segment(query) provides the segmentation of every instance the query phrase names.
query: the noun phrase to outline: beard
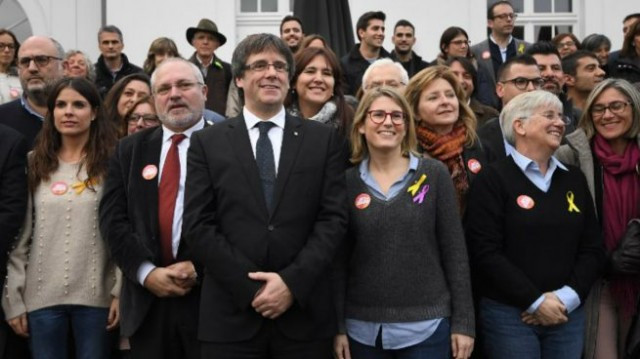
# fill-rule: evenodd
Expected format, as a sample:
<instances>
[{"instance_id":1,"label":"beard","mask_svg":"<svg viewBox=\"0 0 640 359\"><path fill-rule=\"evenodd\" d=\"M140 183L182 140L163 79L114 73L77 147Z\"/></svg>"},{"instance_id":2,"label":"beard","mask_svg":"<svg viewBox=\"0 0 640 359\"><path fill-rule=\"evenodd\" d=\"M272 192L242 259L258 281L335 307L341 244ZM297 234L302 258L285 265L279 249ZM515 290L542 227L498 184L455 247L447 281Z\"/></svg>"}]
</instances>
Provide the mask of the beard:
<instances>
[{"instance_id":1,"label":"beard","mask_svg":"<svg viewBox=\"0 0 640 359\"><path fill-rule=\"evenodd\" d=\"M189 128L195 124L202 116L202 112L195 111L189 110L189 112L185 114L174 115L167 113L163 115L159 115L160 121L168 127L172 129L180 129L185 130Z\"/></svg>"},{"instance_id":2,"label":"beard","mask_svg":"<svg viewBox=\"0 0 640 359\"><path fill-rule=\"evenodd\" d=\"M26 86L24 92L29 100L38 106L42 106L42 107L46 106L49 93L50 86L48 85L36 86Z\"/></svg>"},{"instance_id":3,"label":"beard","mask_svg":"<svg viewBox=\"0 0 640 359\"><path fill-rule=\"evenodd\" d=\"M396 53L402 56L403 56L407 55L411 53L411 49L410 48L405 50L400 49L396 47L395 50Z\"/></svg>"}]
</instances>

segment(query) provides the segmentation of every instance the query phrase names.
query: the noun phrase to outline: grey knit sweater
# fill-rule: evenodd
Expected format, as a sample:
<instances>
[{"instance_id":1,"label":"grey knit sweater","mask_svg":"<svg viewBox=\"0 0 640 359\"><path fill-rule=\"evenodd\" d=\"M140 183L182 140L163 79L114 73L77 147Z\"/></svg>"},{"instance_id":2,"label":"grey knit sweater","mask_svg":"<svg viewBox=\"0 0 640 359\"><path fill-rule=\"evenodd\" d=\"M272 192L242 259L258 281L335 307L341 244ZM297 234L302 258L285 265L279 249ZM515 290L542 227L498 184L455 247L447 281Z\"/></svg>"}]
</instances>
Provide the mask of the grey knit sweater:
<instances>
[{"instance_id":1,"label":"grey knit sweater","mask_svg":"<svg viewBox=\"0 0 640 359\"><path fill-rule=\"evenodd\" d=\"M2 306L8 319L13 318L23 313L52 306L66 304L82 305L94 307L109 307L112 297L119 297L121 278L120 272L111 260L104 241L100 237L97 212L99 200L102 194L102 184L93 185L97 192L79 186L86 177L84 169L77 177L78 165L60 162L57 171L52 173L49 181L43 181L36 189L30 199L24 226L19 239L9 256L8 275L2 298Z\"/></svg>"},{"instance_id":2,"label":"grey knit sweater","mask_svg":"<svg viewBox=\"0 0 640 359\"><path fill-rule=\"evenodd\" d=\"M447 169L438 161L430 159L421 159L414 177L400 193L389 201L384 201L375 197L361 179L357 167L347 170L347 182L349 213L349 231L347 239L336 261L336 303L339 317L340 331L344 334L344 320L348 318L376 322L402 322L419 321L445 317L451 318L451 332L473 336L475 328L467 252L453 186ZM412 194L409 189L419 181L423 175L427 176Z\"/></svg>"}]
</instances>

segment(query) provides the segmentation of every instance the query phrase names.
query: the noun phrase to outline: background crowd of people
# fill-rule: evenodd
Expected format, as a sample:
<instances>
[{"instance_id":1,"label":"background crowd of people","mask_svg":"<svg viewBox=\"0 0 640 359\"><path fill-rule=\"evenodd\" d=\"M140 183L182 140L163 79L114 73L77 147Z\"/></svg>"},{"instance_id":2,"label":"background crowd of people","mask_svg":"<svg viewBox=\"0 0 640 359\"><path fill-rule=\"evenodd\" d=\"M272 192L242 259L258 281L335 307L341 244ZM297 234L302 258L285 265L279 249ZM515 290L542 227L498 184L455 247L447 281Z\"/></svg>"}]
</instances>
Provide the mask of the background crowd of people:
<instances>
[{"instance_id":1,"label":"background crowd of people","mask_svg":"<svg viewBox=\"0 0 640 359\"><path fill-rule=\"evenodd\" d=\"M113 24L97 31L101 55L94 64L82 50L66 50L53 38L33 35L20 43L11 31L0 29L0 276L4 279L2 302L5 323L0 324L0 358L484 358L640 358L640 258L640 175L640 13L625 17L622 49L612 52L610 39L599 33L580 39L569 32L532 44L511 36L518 15L510 1L497 1L487 9L488 39L471 47L466 29L452 25L441 34L438 57L428 62L413 51L415 27L404 19L393 26L393 51L383 49L386 15L381 11L364 12L355 25L359 43L340 59L321 35L305 34L302 20L290 15L281 21L280 34L252 34L238 44L229 64L214 53L227 39L212 20L203 19L184 33L195 52L184 59L169 36L153 40L141 68L131 63L123 52L123 33Z\"/></svg>"}]
</instances>

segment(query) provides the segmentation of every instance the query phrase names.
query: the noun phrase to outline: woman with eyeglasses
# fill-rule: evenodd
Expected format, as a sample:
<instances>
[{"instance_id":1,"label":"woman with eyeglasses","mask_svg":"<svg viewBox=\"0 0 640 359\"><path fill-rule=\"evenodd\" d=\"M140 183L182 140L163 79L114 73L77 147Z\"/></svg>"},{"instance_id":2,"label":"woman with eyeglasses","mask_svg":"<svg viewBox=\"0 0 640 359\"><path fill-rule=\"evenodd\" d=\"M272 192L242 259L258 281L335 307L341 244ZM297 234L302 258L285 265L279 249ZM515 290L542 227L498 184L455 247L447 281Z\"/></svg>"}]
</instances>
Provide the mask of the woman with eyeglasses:
<instances>
[{"instance_id":1,"label":"woman with eyeglasses","mask_svg":"<svg viewBox=\"0 0 640 359\"><path fill-rule=\"evenodd\" d=\"M416 131L419 151L425 156L437 159L444 163L448 169L456 191L459 210L460 214L464 213L465 199L470 183L481 170L485 164L485 157L476 134L477 121L475 116L466 101L466 95L453 72L447 66L433 66L423 70L411 79L405 90L405 96L414 112L416 120Z\"/></svg>"},{"instance_id":2,"label":"woman with eyeglasses","mask_svg":"<svg viewBox=\"0 0 640 359\"><path fill-rule=\"evenodd\" d=\"M17 65L16 61L19 47L20 45L15 35L10 31L6 29L0 29L0 104L2 104L20 98L22 93L22 89L17 70Z\"/></svg>"},{"instance_id":3,"label":"woman with eyeglasses","mask_svg":"<svg viewBox=\"0 0 640 359\"><path fill-rule=\"evenodd\" d=\"M640 200L640 94L631 84L621 79L606 79L595 87L588 99L577 129L565 137L568 144L561 147L557 155L563 162L578 165L586 177L599 220L603 228L605 248L609 259L615 256L629 220L640 217L638 205ZM640 281L637 273L629 273L610 263L602 279L594 285L587 306L587 333L585 351L585 358L610 359L623 358L627 335L632 318L637 312L636 301L640 294Z\"/></svg>"},{"instance_id":4,"label":"woman with eyeglasses","mask_svg":"<svg viewBox=\"0 0 640 359\"><path fill-rule=\"evenodd\" d=\"M104 104L107 119L119 130L127 112L133 105L136 101L143 97L151 95L150 80L146 74L142 73L135 73L124 77L114 84L105 97Z\"/></svg>"},{"instance_id":5,"label":"woman with eyeglasses","mask_svg":"<svg viewBox=\"0 0 640 359\"><path fill-rule=\"evenodd\" d=\"M624 79L633 84L633 83L640 82L640 21L636 21L627 32L619 56L611 65L611 77Z\"/></svg>"},{"instance_id":6,"label":"woman with eyeglasses","mask_svg":"<svg viewBox=\"0 0 640 359\"><path fill-rule=\"evenodd\" d=\"M120 129L121 135L124 136L130 135L147 128L156 127L160 125L160 121L156 113L155 104L152 97L148 96L145 96L136 101L124 116L124 120Z\"/></svg>"},{"instance_id":7,"label":"woman with eyeglasses","mask_svg":"<svg viewBox=\"0 0 640 359\"><path fill-rule=\"evenodd\" d=\"M48 112L28 161L28 180L30 199L22 232L9 256L6 284L2 297L2 305L8 322L17 335L28 337L33 358L66 358L71 329L76 358L98 359L109 358L111 339L110 331L117 327L119 320L118 300L120 289L120 274L110 256L98 229L98 207L108 159L114 148L116 139L114 128L103 115L99 93L94 84L83 78L65 78L55 84L47 101Z\"/></svg>"},{"instance_id":8,"label":"woman with eyeglasses","mask_svg":"<svg viewBox=\"0 0 640 359\"><path fill-rule=\"evenodd\" d=\"M515 148L510 156L491 164L477 176L469 191L464 223L474 276L474 289L479 293L479 329L484 339L483 349L486 357L494 359L531 359L548 358L581 359L584 340L585 320L584 303L592 285L601 273L605 260L600 229L587 183L579 168L564 165L552 156L561 143L567 121L563 114L561 101L554 94L541 90L519 94L506 104L500 115L500 124L505 140Z\"/></svg>"},{"instance_id":9,"label":"woman with eyeglasses","mask_svg":"<svg viewBox=\"0 0 640 359\"><path fill-rule=\"evenodd\" d=\"M350 134L352 149L351 161L355 166L347 170L347 202L350 217L348 233L336 260L336 299L340 333L334 340L335 356L340 359L349 358L469 358L473 349L474 319L467 254L454 191L447 169L438 161L419 156L415 151L415 128L410 106L398 92L388 86L369 90L361 100Z\"/></svg>"},{"instance_id":10,"label":"woman with eyeglasses","mask_svg":"<svg viewBox=\"0 0 640 359\"><path fill-rule=\"evenodd\" d=\"M582 48L579 40L574 34L570 33L562 33L555 36L552 40L553 45L555 45L559 53L561 58L563 58L573 53Z\"/></svg>"}]
</instances>

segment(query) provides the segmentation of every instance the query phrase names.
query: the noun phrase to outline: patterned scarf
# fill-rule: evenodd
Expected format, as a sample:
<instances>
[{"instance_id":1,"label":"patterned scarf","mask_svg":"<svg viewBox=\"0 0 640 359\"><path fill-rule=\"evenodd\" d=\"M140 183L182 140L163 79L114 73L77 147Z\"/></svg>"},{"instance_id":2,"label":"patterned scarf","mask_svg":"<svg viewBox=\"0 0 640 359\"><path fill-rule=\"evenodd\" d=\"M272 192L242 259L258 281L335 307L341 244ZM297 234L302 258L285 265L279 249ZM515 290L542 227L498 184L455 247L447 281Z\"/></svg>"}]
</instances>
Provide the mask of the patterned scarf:
<instances>
[{"instance_id":1,"label":"patterned scarf","mask_svg":"<svg viewBox=\"0 0 640 359\"><path fill-rule=\"evenodd\" d=\"M446 165L451 176L457 195L460 212L463 213L465 205L464 199L469 188L469 183L462 156L464 145L466 138L466 127L461 124L456 125L450 133L446 134L438 134L434 132L426 126L425 121L419 121L416 128L418 142L423 151L427 153L432 157L438 159Z\"/></svg>"},{"instance_id":2,"label":"patterned scarf","mask_svg":"<svg viewBox=\"0 0 640 359\"><path fill-rule=\"evenodd\" d=\"M622 237L626 230L628 220L639 217L638 204L640 200L640 176L637 172L637 167L640 163L640 149L631 140L622 155L615 154L607 140L596 133L593 143L593 150L603 169L603 202L602 206L603 220L603 230L607 252L611 252L617 248ZM612 279L610 287L613 296L624 312L630 315L636 312L636 300L640 292L640 281L634 276L617 276Z\"/></svg>"},{"instance_id":3,"label":"patterned scarf","mask_svg":"<svg viewBox=\"0 0 640 359\"><path fill-rule=\"evenodd\" d=\"M337 109L337 107L333 100L328 100L323 106L318 113L308 119L335 126L336 127L340 126L335 116ZM287 111L292 115L297 116L303 118L297 103L293 103Z\"/></svg>"}]
</instances>

